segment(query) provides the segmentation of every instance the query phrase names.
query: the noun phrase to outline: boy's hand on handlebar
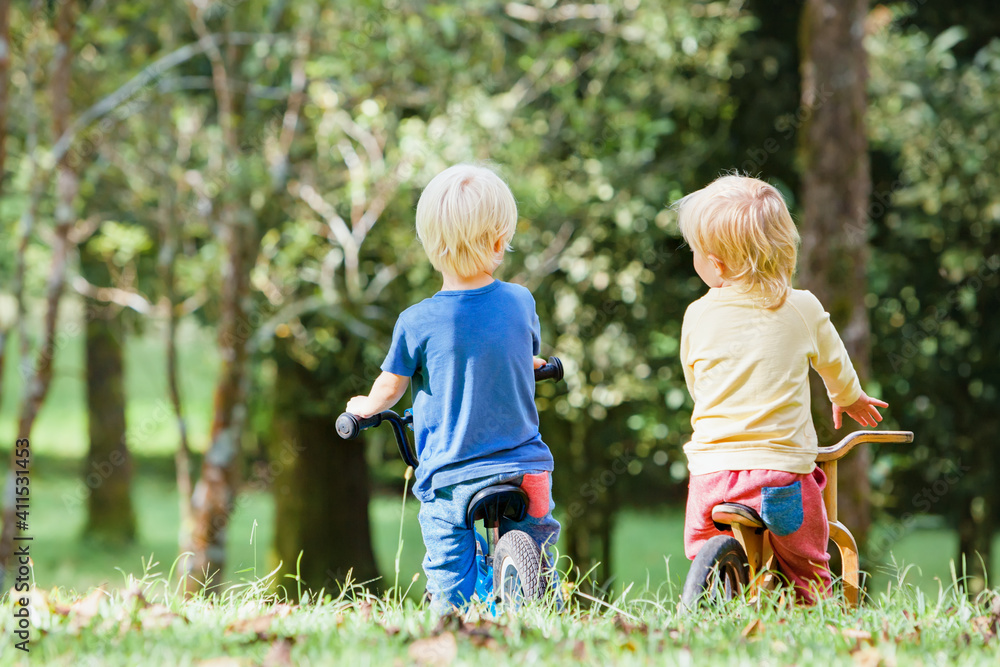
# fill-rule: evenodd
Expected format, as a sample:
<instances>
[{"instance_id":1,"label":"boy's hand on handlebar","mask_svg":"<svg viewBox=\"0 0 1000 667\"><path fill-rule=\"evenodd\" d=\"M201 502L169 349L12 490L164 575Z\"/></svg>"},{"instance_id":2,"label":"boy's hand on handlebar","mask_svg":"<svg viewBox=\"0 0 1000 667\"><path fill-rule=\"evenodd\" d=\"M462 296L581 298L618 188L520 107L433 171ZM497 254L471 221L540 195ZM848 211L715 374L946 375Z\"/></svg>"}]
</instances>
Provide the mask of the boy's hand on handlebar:
<instances>
[{"instance_id":1,"label":"boy's hand on handlebar","mask_svg":"<svg viewBox=\"0 0 1000 667\"><path fill-rule=\"evenodd\" d=\"M369 417L390 408L395 405L405 392L410 380L409 377L401 376L386 372L382 372L374 383L369 396L356 396L349 401L346 407L346 411L361 417Z\"/></svg>"},{"instance_id":2,"label":"boy's hand on handlebar","mask_svg":"<svg viewBox=\"0 0 1000 667\"><path fill-rule=\"evenodd\" d=\"M376 402L371 400L368 396L355 396L348 401L346 408L346 412L350 413L362 418L369 417L379 411Z\"/></svg>"},{"instance_id":3,"label":"boy's hand on handlebar","mask_svg":"<svg viewBox=\"0 0 1000 667\"><path fill-rule=\"evenodd\" d=\"M888 408L888 403L868 396L863 392L860 397L851 405L845 406L833 405L833 422L836 429L841 428L843 414L847 414L861 425L875 427L882 419L877 407Z\"/></svg>"},{"instance_id":4,"label":"boy's hand on handlebar","mask_svg":"<svg viewBox=\"0 0 1000 667\"><path fill-rule=\"evenodd\" d=\"M540 368L546 364L547 362L543 359L534 356L533 361L533 368L536 369Z\"/></svg>"}]
</instances>

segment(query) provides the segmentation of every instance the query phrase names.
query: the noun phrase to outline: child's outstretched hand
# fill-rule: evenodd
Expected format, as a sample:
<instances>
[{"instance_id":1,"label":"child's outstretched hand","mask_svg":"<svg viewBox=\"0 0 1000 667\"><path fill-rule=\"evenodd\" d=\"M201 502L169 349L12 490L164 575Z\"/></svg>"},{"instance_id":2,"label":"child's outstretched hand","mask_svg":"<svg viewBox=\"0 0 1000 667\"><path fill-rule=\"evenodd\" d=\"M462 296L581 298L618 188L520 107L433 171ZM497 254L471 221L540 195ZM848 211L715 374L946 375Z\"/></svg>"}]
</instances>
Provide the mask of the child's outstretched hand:
<instances>
[{"instance_id":1,"label":"child's outstretched hand","mask_svg":"<svg viewBox=\"0 0 1000 667\"><path fill-rule=\"evenodd\" d=\"M863 391L861 395L854 403L848 406L833 405L833 420L835 429L841 428L842 422L842 414L846 414L863 426L875 427L882 419L877 407L887 408L888 404L880 400L867 396Z\"/></svg>"}]
</instances>

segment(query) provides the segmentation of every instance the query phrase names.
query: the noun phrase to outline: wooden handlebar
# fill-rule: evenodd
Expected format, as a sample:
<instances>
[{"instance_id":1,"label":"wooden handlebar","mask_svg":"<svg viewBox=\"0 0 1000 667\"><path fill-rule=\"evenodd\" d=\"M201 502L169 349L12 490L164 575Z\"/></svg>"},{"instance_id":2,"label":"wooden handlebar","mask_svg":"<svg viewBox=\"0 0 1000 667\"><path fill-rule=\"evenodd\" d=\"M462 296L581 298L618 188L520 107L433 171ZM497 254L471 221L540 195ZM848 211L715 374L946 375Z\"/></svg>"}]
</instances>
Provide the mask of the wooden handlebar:
<instances>
[{"instance_id":1,"label":"wooden handlebar","mask_svg":"<svg viewBox=\"0 0 1000 667\"><path fill-rule=\"evenodd\" d=\"M836 444L828 447L819 447L816 459L817 463L839 460L857 446L864 443L913 443L913 433L909 431L856 431L849 434Z\"/></svg>"}]
</instances>

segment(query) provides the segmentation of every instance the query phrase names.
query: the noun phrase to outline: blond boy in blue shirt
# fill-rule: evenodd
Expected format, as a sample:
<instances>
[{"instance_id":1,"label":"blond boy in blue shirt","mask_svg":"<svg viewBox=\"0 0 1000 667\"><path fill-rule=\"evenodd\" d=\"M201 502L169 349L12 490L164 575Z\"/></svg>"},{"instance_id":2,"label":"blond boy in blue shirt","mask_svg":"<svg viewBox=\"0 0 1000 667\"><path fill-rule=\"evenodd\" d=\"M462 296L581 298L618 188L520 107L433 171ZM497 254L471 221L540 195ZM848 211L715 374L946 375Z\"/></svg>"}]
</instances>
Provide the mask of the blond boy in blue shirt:
<instances>
[{"instance_id":1,"label":"blond boy in blue shirt","mask_svg":"<svg viewBox=\"0 0 1000 667\"><path fill-rule=\"evenodd\" d=\"M483 488L514 480L528 494L529 506L524 521L502 520L501 533L515 528L529 534L545 552L557 541L561 525L552 517L551 483L552 455L539 433L533 368L540 367L540 328L532 294L523 286L502 282L493 277L514 234L518 213L512 193L500 177L488 168L458 164L434 177L420 196L416 213L417 234L429 259L444 280L441 291L404 311L397 320L390 349L369 395L351 398L346 411L365 417L392 407L403 395L412 378L414 427L418 465L413 492L421 502L419 520L426 549L424 568L433 609L440 614L462 606L472 598L477 577L475 537L465 522L469 499Z\"/></svg>"}]
</instances>

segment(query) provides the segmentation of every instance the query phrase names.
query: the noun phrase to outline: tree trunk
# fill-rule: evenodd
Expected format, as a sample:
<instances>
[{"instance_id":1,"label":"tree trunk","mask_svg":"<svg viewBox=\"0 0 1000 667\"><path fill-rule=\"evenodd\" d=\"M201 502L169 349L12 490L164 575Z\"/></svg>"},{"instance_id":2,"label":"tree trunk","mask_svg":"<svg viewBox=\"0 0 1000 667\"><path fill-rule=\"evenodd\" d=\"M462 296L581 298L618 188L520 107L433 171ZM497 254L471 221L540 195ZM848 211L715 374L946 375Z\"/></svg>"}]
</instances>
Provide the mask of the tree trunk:
<instances>
[{"instance_id":1,"label":"tree trunk","mask_svg":"<svg viewBox=\"0 0 1000 667\"><path fill-rule=\"evenodd\" d=\"M9 75L11 46L9 37L11 0L0 0L0 198L3 193L2 187L6 184L5 173L8 99L9 95Z\"/></svg>"},{"instance_id":2,"label":"tree trunk","mask_svg":"<svg viewBox=\"0 0 1000 667\"><path fill-rule=\"evenodd\" d=\"M67 263L71 244L68 233L76 221L75 202L79 182L77 174L63 154L56 166L56 196L54 241L52 247L52 258L46 289L46 307L41 348L34 363L27 358L27 352L21 360L22 371L27 377L19 414L17 435L19 439L29 439L35 420L47 394L51 380L56 349L56 329L59 305L64 288ZM58 43L52 70L50 87L53 122L53 136L61 136L69 126L71 109L70 91L72 52L71 43L75 28L75 1L61 0L56 15L55 25ZM13 464L8 475L3 512L3 527L0 533L0 589L4 589L6 571L12 554L15 534L14 515L14 495L14 469ZM23 270L23 253L20 249L19 270ZM26 344L22 335L22 350Z\"/></svg>"},{"instance_id":3,"label":"tree trunk","mask_svg":"<svg viewBox=\"0 0 1000 667\"><path fill-rule=\"evenodd\" d=\"M86 324L86 371L89 447L84 477L90 492L88 499L88 517L84 537L110 543L128 543L134 539L136 532L136 518L131 499L132 461L127 447L123 374L123 327L117 307L90 301ZM85 247L81 253L81 269L85 278L94 285L108 284L110 276L101 258L92 256Z\"/></svg>"},{"instance_id":4,"label":"tree trunk","mask_svg":"<svg viewBox=\"0 0 1000 667\"><path fill-rule=\"evenodd\" d=\"M994 508L986 493L972 498L966 498L962 506L962 511L958 527L959 536L958 555L956 563L958 577L966 577L962 583L967 594L972 598L983 592L989 579L989 574L992 555L992 541L994 530Z\"/></svg>"},{"instance_id":5,"label":"tree trunk","mask_svg":"<svg viewBox=\"0 0 1000 667\"><path fill-rule=\"evenodd\" d=\"M870 375L869 320L863 297L867 294L867 208L871 188L865 124L867 67L863 39L868 0L807 0L801 19L800 48L802 84L802 109L805 119L799 133L799 154L802 172L802 247L799 282L819 298L831 315L863 383ZM869 470L871 459L868 447L860 447L840 463L839 515L863 547L870 527L870 499ZM812 397L820 444L829 444L843 434L833 432L829 399L814 373Z\"/></svg>"},{"instance_id":6,"label":"tree trunk","mask_svg":"<svg viewBox=\"0 0 1000 667\"><path fill-rule=\"evenodd\" d=\"M3 189L6 184L5 171L6 158L7 114L9 90L10 45L9 32L10 10L10 0L0 0L0 201L2 201ZM4 375L8 334L12 327L9 322L0 322L0 406L2 406L2 379Z\"/></svg>"},{"instance_id":7,"label":"tree trunk","mask_svg":"<svg viewBox=\"0 0 1000 667\"><path fill-rule=\"evenodd\" d=\"M343 582L350 569L353 581L370 581L378 576L371 538L369 510L371 490L363 444L360 440L346 442L336 436L335 421L340 411L323 399L323 395L338 395L329 388L337 381L318 370L310 371L288 355L286 342L278 341L274 355L277 365L275 412L270 455L277 520L275 547L278 557L284 564L283 573L295 574L300 551L302 555L297 572L311 589L333 588L336 582Z\"/></svg>"},{"instance_id":8,"label":"tree trunk","mask_svg":"<svg viewBox=\"0 0 1000 667\"><path fill-rule=\"evenodd\" d=\"M203 461L201 475L192 494L192 534L187 550L193 553L187 564L188 590L196 590L203 585L211 592L219 585L225 564L227 526L234 507L239 484L243 430L247 415L246 386L247 348L252 329L248 316L249 299L249 273L254 261L258 243L257 222L232 191L216 197L213 205L219 209L219 233L221 245L225 250L218 331L219 350L222 361L214 399L214 414L209 449ZM217 44L212 42L205 51L210 64L222 138L221 154L223 165L239 159L240 153L228 68L239 60L227 63ZM204 5L189 0L188 6L192 27L202 40L210 37L203 15Z\"/></svg>"},{"instance_id":9,"label":"tree trunk","mask_svg":"<svg viewBox=\"0 0 1000 667\"><path fill-rule=\"evenodd\" d=\"M547 420L542 432L543 438L556 452L554 494L566 517L562 528L565 534L566 554L581 574L597 566L591 575L592 589L597 592L610 581L613 575L612 546L612 529L618 506L616 485L622 483L627 471L627 465L624 458L613 460L608 456L606 444L612 441L605 425L621 423L623 410L612 410L601 423L584 417L561 428L567 422L561 419ZM568 446L569 456L564 458L558 455L558 450Z\"/></svg>"},{"instance_id":10,"label":"tree trunk","mask_svg":"<svg viewBox=\"0 0 1000 667\"><path fill-rule=\"evenodd\" d=\"M178 324L176 299L175 269L178 241L178 234L174 194L169 187L164 190L160 213L160 249L157 266L166 313L166 326L165 339L168 392L178 427L178 446L175 456L175 470L178 494L180 522L178 534L178 544L182 548L190 543L193 527L191 464L191 455L179 384L176 337Z\"/></svg>"},{"instance_id":11,"label":"tree trunk","mask_svg":"<svg viewBox=\"0 0 1000 667\"><path fill-rule=\"evenodd\" d=\"M212 592L220 584L225 565L227 527L235 502L239 484L241 457L241 443L246 415L246 374L247 342L252 331L246 313L249 285L249 270L252 263L251 251L256 235L252 221L241 221L234 210L224 208L220 242L227 251L223 272L224 280L221 297L221 314L218 330L218 343L222 362L214 399L214 415L209 449L204 458L200 476L192 495L193 526L190 544L187 548L193 555L187 564L188 590L196 590L204 585Z\"/></svg>"}]
</instances>

